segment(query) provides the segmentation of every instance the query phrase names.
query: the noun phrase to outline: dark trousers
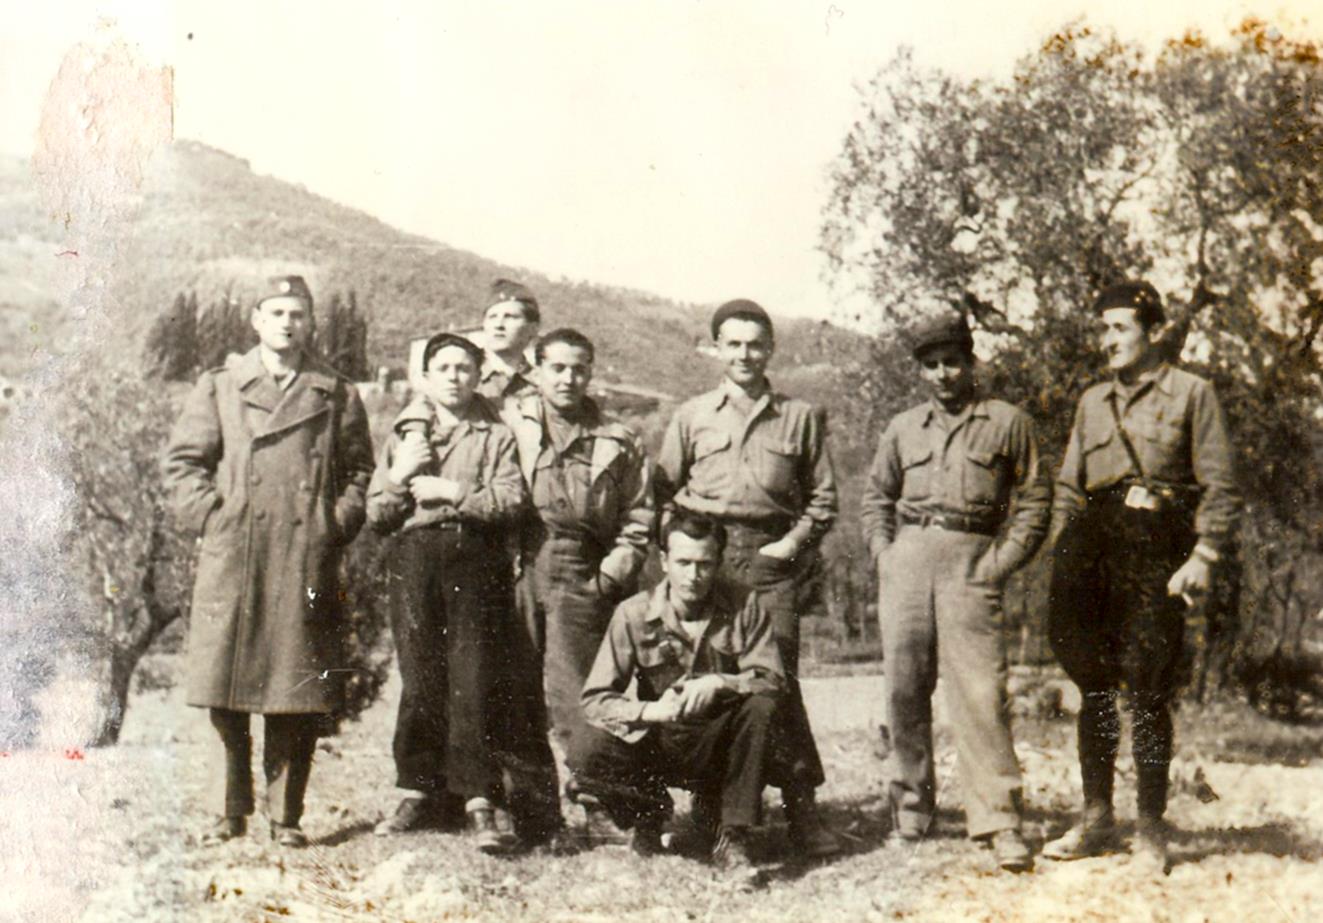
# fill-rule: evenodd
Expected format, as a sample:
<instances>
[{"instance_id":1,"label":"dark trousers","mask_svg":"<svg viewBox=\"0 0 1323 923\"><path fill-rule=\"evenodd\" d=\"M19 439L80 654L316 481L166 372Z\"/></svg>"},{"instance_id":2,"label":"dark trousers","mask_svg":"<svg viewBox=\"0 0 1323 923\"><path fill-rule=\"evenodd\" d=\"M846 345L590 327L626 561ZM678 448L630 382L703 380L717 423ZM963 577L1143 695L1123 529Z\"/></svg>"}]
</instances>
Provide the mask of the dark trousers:
<instances>
[{"instance_id":1,"label":"dark trousers","mask_svg":"<svg viewBox=\"0 0 1323 923\"><path fill-rule=\"evenodd\" d=\"M1165 812L1173 736L1170 705L1178 684L1183 655L1184 603L1166 592L1167 581L1187 558L1195 540L1188 514L1130 509L1124 505L1122 491L1091 500L1084 512L1064 530L1054 554L1049 611L1049 636L1054 653L1083 694L1077 734L1085 805L1110 807L1113 795L1114 765L1119 746L1118 692L1125 691L1133 719L1132 746L1138 781L1138 810L1142 816L1159 817Z\"/></svg>"},{"instance_id":2,"label":"dark trousers","mask_svg":"<svg viewBox=\"0 0 1323 923\"><path fill-rule=\"evenodd\" d=\"M824 773L803 702L799 681L800 618L811 604L811 590L808 581L816 550L805 550L795 561L781 561L758 553L759 548L782 537L789 526L775 525L768 527L731 520L724 520L728 538L721 571L728 580L759 593L770 618L787 680L786 697L779 712L785 749L795 760L788 773L798 787L810 790L823 783Z\"/></svg>"},{"instance_id":3,"label":"dark trousers","mask_svg":"<svg viewBox=\"0 0 1323 923\"><path fill-rule=\"evenodd\" d=\"M637 743L628 743L599 728L585 724L579 728L571 744L569 763L580 789L597 797L618 825L627 828L641 823L659 823L668 817L672 806L667 786L720 795L722 825L743 828L758 823L778 704L772 696L756 695L719 704L719 710L705 719L655 726Z\"/></svg>"},{"instance_id":4,"label":"dark trousers","mask_svg":"<svg viewBox=\"0 0 1323 923\"><path fill-rule=\"evenodd\" d=\"M272 822L296 827L300 822L322 714L266 714L264 718L263 765L266 786L267 813ZM252 773L252 742L249 713L211 707L210 719L224 746L223 775L213 782L212 799L216 814L232 817L246 817L254 812L254 797Z\"/></svg>"},{"instance_id":5,"label":"dark trousers","mask_svg":"<svg viewBox=\"0 0 1323 923\"><path fill-rule=\"evenodd\" d=\"M409 530L399 535L389 562L389 599L392 631L403 684L393 743L398 787L438 795L448 792L465 798L494 796L500 792L501 772L496 757L500 683L500 627L510 623L510 592L508 558L499 533L463 526L456 530L426 527Z\"/></svg>"}]
</instances>

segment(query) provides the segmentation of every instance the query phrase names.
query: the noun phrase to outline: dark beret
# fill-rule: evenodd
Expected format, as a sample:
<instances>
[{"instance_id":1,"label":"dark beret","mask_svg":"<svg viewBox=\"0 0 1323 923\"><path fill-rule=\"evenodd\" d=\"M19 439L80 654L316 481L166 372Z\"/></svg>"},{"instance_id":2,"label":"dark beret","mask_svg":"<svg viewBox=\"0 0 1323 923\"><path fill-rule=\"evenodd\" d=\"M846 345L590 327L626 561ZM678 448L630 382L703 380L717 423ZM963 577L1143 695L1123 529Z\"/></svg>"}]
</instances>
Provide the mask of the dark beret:
<instances>
[{"instance_id":1,"label":"dark beret","mask_svg":"<svg viewBox=\"0 0 1323 923\"><path fill-rule=\"evenodd\" d=\"M529 288L518 282L500 277L492 283L487 304L488 308L496 304L509 301L519 302L524 306L526 316L529 321L536 322L540 321L540 312L537 300Z\"/></svg>"},{"instance_id":2,"label":"dark beret","mask_svg":"<svg viewBox=\"0 0 1323 923\"><path fill-rule=\"evenodd\" d=\"M1161 296L1151 284L1145 281L1114 284L1104 289L1093 304L1093 313L1100 314L1106 310L1116 308L1127 308L1136 310L1141 324L1151 326L1162 322L1165 318Z\"/></svg>"},{"instance_id":3,"label":"dark beret","mask_svg":"<svg viewBox=\"0 0 1323 923\"><path fill-rule=\"evenodd\" d=\"M423 349L422 367L425 372L433 355L441 349L451 346L459 347L468 353L473 359L476 367L481 368L484 356L483 350L470 340L457 334L447 332L434 335L428 340Z\"/></svg>"},{"instance_id":4,"label":"dark beret","mask_svg":"<svg viewBox=\"0 0 1323 923\"><path fill-rule=\"evenodd\" d=\"M303 277L298 275L273 276L268 279L265 291L259 296L256 303L260 305L264 300L280 297L295 297L302 300L311 307L313 303L313 297Z\"/></svg>"},{"instance_id":5,"label":"dark beret","mask_svg":"<svg viewBox=\"0 0 1323 923\"><path fill-rule=\"evenodd\" d=\"M911 346L913 355L918 358L926 351L935 347L946 345L954 345L971 354L973 350L973 338L966 318L963 313L947 310L937 317L926 319L916 326L911 336Z\"/></svg>"},{"instance_id":6,"label":"dark beret","mask_svg":"<svg viewBox=\"0 0 1323 923\"><path fill-rule=\"evenodd\" d=\"M715 340L723 323L732 318L757 322L764 326L770 335L774 335L773 323L769 315L761 305L749 299L736 299L727 302L718 307L711 318L711 335Z\"/></svg>"}]
</instances>

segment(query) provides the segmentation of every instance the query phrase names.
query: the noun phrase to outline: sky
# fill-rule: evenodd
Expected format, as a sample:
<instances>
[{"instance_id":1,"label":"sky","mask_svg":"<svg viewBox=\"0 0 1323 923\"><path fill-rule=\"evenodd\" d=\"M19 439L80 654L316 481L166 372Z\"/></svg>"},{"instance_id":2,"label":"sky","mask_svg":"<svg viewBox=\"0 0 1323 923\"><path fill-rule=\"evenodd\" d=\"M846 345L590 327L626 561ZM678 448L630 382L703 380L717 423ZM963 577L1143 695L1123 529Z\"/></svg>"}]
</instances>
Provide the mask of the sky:
<instances>
[{"instance_id":1,"label":"sky","mask_svg":"<svg viewBox=\"0 0 1323 923\"><path fill-rule=\"evenodd\" d=\"M750 296L777 312L830 318L836 305L815 246L830 164L857 112L861 84L905 44L921 63L968 77L1001 77L1054 30L1077 15L1153 46L1193 25L1217 38L1250 13L1291 26L1290 32L1323 38L1323 7L1311 21L1307 13L1319 0L1251 4L1238 0L1124 0L1086 5L1075 0L931 0L927 2L743 2L562 0L558 2L449 2L347 3L70 0L42 5L0 1L0 152L30 155L46 89L71 46L122 35L147 62L174 67L174 136L202 141L249 160L254 168L370 213L391 224L494 259L551 275L635 288L702 304Z\"/></svg>"}]
</instances>

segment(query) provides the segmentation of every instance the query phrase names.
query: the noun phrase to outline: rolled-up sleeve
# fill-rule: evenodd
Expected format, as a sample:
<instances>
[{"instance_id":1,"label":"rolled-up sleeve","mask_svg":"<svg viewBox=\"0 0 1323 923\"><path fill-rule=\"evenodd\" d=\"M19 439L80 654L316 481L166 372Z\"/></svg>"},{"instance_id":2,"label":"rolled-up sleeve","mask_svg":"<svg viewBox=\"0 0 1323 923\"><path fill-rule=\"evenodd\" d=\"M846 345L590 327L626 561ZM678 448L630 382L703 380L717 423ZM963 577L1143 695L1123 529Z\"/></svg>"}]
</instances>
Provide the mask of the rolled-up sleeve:
<instances>
[{"instance_id":1,"label":"rolled-up sleeve","mask_svg":"<svg viewBox=\"0 0 1323 923\"><path fill-rule=\"evenodd\" d=\"M998 542L996 557L1007 574L1019 567L1037 550L1046 535L1051 515L1052 487L1050 476L1041 463L1035 425L1028 415L1020 411L1012 416L1008 425L1007 444L1013 463L1013 510L1008 526Z\"/></svg>"}]
</instances>

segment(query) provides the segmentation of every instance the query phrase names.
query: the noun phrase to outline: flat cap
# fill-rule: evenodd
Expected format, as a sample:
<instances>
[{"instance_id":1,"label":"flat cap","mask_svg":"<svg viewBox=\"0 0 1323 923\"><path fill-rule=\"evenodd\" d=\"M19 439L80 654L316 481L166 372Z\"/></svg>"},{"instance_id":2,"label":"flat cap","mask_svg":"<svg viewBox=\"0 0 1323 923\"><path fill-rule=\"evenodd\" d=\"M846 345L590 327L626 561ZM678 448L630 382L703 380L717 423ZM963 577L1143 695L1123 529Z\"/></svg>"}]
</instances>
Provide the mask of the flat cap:
<instances>
[{"instance_id":1,"label":"flat cap","mask_svg":"<svg viewBox=\"0 0 1323 923\"><path fill-rule=\"evenodd\" d=\"M484 353L482 349L470 340L460 335L448 332L444 332L432 336L425 344L422 355L422 367L425 372L432 356L443 348L454 346L463 349L474 361L475 367L482 368Z\"/></svg>"},{"instance_id":2,"label":"flat cap","mask_svg":"<svg viewBox=\"0 0 1323 923\"><path fill-rule=\"evenodd\" d=\"M1163 322L1165 315L1161 297L1154 287L1146 281L1118 283L1107 287L1100 293L1093 306L1093 313L1100 314L1108 309L1119 308L1129 308L1137 311L1139 320L1145 327Z\"/></svg>"},{"instance_id":3,"label":"flat cap","mask_svg":"<svg viewBox=\"0 0 1323 923\"><path fill-rule=\"evenodd\" d=\"M503 278L498 278L492 283L487 303L487 308L500 303L514 301L523 305L528 320L535 322L540 321L540 312L537 300L530 289L521 283Z\"/></svg>"},{"instance_id":4,"label":"flat cap","mask_svg":"<svg viewBox=\"0 0 1323 923\"><path fill-rule=\"evenodd\" d=\"M736 299L727 302L718 307L712 316L711 323L711 335L715 340L723 323L732 318L757 322L764 326L769 334L774 334L773 322L763 307L750 299Z\"/></svg>"},{"instance_id":5,"label":"flat cap","mask_svg":"<svg viewBox=\"0 0 1323 923\"><path fill-rule=\"evenodd\" d=\"M925 352L938 346L951 345L957 346L967 353L973 353L973 338L965 314L947 309L938 316L926 319L916 326L911 335L911 346L913 355L918 358Z\"/></svg>"},{"instance_id":6,"label":"flat cap","mask_svg":"<svg viewBox=\"0 0 1323 923\"><path fill-rule=\"evenodd\" d=\"M311 292L302 276L296 275L283 275L268 278L265 291L257 298L257 304L261 304L264 300L280 297L293 297L301 299L310 306L314 303Z\"/></svg>"}]
</instances>

